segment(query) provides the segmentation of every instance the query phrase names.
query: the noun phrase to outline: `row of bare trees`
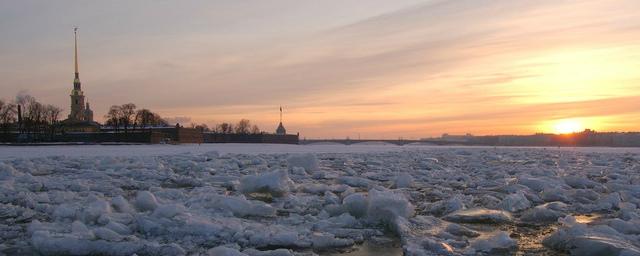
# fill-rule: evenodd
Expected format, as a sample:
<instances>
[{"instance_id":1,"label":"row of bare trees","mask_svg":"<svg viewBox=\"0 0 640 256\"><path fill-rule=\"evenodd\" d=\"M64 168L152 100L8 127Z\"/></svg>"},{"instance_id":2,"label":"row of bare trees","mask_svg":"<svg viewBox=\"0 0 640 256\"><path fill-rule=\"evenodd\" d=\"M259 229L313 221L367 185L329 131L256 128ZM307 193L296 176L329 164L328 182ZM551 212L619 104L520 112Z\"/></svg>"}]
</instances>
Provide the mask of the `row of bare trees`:
<instances>
[{"instance_id":1,"label":"row of bare trees","mask_svg":"<svg viewBox=\"0 0 640 256\"><path fill-rule=\"evenodd\" d=\"M130 129L153 127L163 127L168 126L168 122L159 115L145 108L137 110L136 104L131 103L120 105L115 105L111 106L108 112L105 116L106 121L105 124L112 127L115 131L124 130L125 134Z\"/></svg>"},{"instance_id":2,"label":"row of bare trees","mask_svg":"<svg viewBox=\"0 0 640 256\"><path fill-rule=\"evenodd\" d=\"M254 124L252 124L250 120L246 119L242 119L235 124L225 122L218 124L214 127L210 128L205 124L191 124L191 127L202 130L204 132L213 132L225 134L259 134L262 132L258 126Z\"/></svg>"},{"instance_id":3,"label":"row of bare trees","mask_svg":"<svg viewBox=\"0 0 640 256\"><path fill-rule=\"evenodd\" d=\"M17 116L17 105L0 100L0 125L4 133L8 133L11 127L16 123L17 119L16 114Z\"/></svg>"},{"instance_id":4,"label":"row of bare trees","mask_svg":"<svg viewBox=\"0 0 640 256\"><path fill-rule=\"evenodd\" d=\"M18 131L21 133L46 133L55 134L58 127L59 117L62 111L59 107L38 102L34 97L24 94L19 94L14 101L10 102L0 101L0 128L5 133L12 131ZM138 110L135 104L131 103L120 105L112 105L105 117L106 120L105 125L110 126L116 131L122 130L127 133L130 130L142 129L150 127L165 127L170 124L158 114L144 108ZM235 124L225 122L218 124L214 127L210 128L205 124L191 124L191 127L199 129L205 132L213 132L225 134L261 134L260 128L247 119L242 119ZM21 110L21 120L19 120L18 113L19 105Z\"/></svg>"},{"instance_id":5,"label":"row of bare trees","mask_svg":"<svg viewBox=\"0 0 640 256\"><path fill-rule=\"evenodd\" d=\"M16 130L22 133L46 133L55 134L59 119L59 116L62 111L59 107L53 105L40 103L32 96L25 94L19 94L13 102L7 102L0 100L0 126L5 134L12 130ZM21 112L19 115L19 108Z\"/></svg>"}]
</instances>

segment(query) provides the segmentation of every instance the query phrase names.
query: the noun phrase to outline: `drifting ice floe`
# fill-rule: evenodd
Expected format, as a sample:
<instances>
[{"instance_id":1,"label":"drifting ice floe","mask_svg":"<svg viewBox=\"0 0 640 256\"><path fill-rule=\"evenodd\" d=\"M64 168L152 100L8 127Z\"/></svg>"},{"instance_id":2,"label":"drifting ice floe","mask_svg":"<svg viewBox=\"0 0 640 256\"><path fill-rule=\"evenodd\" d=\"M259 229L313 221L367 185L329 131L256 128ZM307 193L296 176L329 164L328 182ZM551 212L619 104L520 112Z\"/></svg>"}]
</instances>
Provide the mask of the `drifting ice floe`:
<instances>
[{"instance_id":1,"label":"drifting ice floe","mask_svg":"<svg viewBox=\"0 0 640 256\"><path fill-rule=\"evenodd\" d=\"M466 210L460 210L452 213L442 218L451 222L466 223L491 223L496 224L507 223L512 221L511 215L507 212L498 210L494 210L478 208Z\"/></svg>"},{"instance_id":2,"label":"drifting ice floe","mask_svg":"<svg viewBox=\"0 0 640 256\"><path fill-rule=\"evenodd\" d=\"M278 170L276 171L254 175L248 175L243 177L240 181L240 191L247 194L250 193L265 193L270 194L273 196L281 196L287 193L289 189L293 182L289 179L288 174L285 170Z\"/></svg>"},{"instance_id":3,"label":"drifting ice floe","mask_svg":"<svg viewBox=\"0 0 640 256\"><path fill-rule=\"evenodd\" d=\"M390 152L335 154L219 154L215 152L170 154L163 156L89 156L79 157L49 156L34 158L8 158L0 163L0 254L19 255L39 254L44 255L236 255L269 256L313 255L318 252L348 250L365 241L391 246L398 240L406 255L458 255L536 253L556 250L576 255L640 255L640 159L636 154L613 153L585 153L536 149L423 149L410 147L403 151ZM123 146L121 150L134 150L136 147ZM535 230L553 230L546 233Z\"/></svg>"}]
</instances>

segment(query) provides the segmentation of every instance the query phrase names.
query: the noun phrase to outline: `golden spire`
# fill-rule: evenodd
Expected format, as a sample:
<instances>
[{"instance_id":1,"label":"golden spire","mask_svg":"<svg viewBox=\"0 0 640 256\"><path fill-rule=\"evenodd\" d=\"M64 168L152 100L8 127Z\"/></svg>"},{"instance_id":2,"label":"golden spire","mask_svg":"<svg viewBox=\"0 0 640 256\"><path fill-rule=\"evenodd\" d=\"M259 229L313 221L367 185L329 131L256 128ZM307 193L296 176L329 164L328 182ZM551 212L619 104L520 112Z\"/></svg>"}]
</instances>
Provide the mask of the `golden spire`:
<instances>
[{"instance_id":1,"label":"golden spire","mask_svg":"<svg viewBox=\"0 0 640 256\"><path fill-rule=\"evenodd\" d=\"M78 57L77 40L77 33L78 27L74 27L74 56L75 68L75 72L76 78L77 78L79 74L78 63Z\"/></svg>"},{"instance_id":2,"label":"golden spire","mask_svg":"<svg viewBox=\"0 0 640 256\"><path fill-rule=\"evenodd\" d=\"M79 79L79 74L78 55L77 37L77 33L78 27L74 27L74 61L75 69L74 88L74 93L78 93L79 91L81 94L81 83Z\"/></svg>"}]
</instances>

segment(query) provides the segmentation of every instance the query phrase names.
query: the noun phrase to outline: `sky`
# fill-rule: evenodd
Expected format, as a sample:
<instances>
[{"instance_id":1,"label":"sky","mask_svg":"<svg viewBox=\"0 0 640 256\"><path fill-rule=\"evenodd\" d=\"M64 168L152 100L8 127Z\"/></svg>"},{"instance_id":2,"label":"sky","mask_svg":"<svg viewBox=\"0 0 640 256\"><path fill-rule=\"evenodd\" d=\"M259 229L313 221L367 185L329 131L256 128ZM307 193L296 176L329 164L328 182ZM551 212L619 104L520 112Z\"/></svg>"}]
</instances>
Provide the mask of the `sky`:
<instances>
[{"instance_id":1,"label":"sky","mask_svg":"<svg viewBox=\"0 0 640 256\"><path fill-rule=\"evenodd\" d=\"M640 131L640 1L634 0L329 0L228 0L186 1L158 0L70 1L0 0L0 99L11 100L19 93L30 93L42 102L61 106L68 114L73 77L73 26L79 26L80 81L99 122L110 106L132 102L139 107L148 108L173 122L214 124L247 118L267 131L275 130L279 116L279 106L283 106L285 127L303 138L420 138L450 134L530 134L538 132L562 132L589 128L601 131Z\"/></svg>"}]
</instances>

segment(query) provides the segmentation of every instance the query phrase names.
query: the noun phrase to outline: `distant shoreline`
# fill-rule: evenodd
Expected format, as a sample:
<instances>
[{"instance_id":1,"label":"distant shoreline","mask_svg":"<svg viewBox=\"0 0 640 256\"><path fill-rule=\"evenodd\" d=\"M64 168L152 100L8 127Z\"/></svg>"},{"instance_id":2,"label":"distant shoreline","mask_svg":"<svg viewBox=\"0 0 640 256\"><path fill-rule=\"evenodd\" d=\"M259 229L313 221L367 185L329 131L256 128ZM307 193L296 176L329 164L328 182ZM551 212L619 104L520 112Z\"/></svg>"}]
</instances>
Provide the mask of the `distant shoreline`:
<instances>
[{"instance_id":1,"label":"distant shoreline","mask_svg":"<svg viewBox=\"0 0 640 256\"><path fill-rule=\"evenodd\" d=\"M119 145L123 146L132 145L148 145L151 143L76 143L70 142L72 143L0 143L0 146L21 147L38 146L81 146L100 145L119 146Z\"/></svg>"},{"instance_id":2,"label":"distant shoreline","mask_svg":"<svg viewBox=\"0 0 640 256\"><path fill-rule=\"evenodd\" d=\"M474 145L452 144L441 144L443 145L424 143L418 143L398 145L389 143L379 143L363 142L361 143L348 144L334 143L309 143L293 144L291 145L308 146L322 146L326 145L341 146L390 146L401 147L424 146L439 148L437 147L445 148L450 147L473 148L543 148L541 149L548 148L552 149L555 148L640 148L639 146L609 146L587 145L534 145ZM0 143L0 147L37 147L60 146L111 146L162 145L175 145L173 144L141 143L128 143L124 142L120 143L116 142L97 143L83 142L70 142L66 143ZM243 145L262 144L271 144L269 143L201 143L209 145L240 144ZM199 143L182 143L178 145L194 145Z\"/></svg>"}]
</instances>

